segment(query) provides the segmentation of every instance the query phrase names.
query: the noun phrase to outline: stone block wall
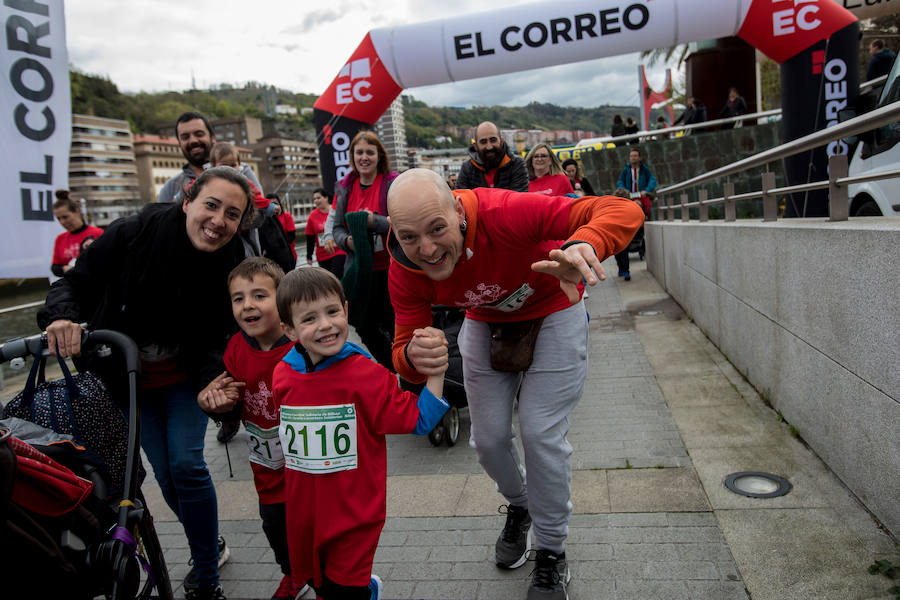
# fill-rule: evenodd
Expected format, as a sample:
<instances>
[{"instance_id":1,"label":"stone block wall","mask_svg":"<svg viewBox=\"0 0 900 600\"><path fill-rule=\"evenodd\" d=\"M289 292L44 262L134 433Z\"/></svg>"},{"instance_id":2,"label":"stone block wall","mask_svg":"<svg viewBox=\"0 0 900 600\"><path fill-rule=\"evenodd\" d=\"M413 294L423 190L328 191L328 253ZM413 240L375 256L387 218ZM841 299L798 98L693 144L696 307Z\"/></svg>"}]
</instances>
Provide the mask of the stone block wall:
<instances>
[{"instance_id":1,"label":"stone block wall","mask_svg":"<svg viewBox=\"0 0 900 600\"><path fill-rule=\"evenodd\" d=\"M742 128L696 133L679 138L642 141L638 144L645 162L653 171L661 187L674 184L756 154L780 144L782 138L781 121L759 125L746 125ZM619 174L626 164L631 147L626 144L617 147L583 153L581 157L584 172L597 194L608 194L614 191ZM761 189L761 175L767 168L762 166L731 177L737 194ZM737 218L762 216L761 200L738 201ZM710 182L701 186L708 190L710 198L721 197L724 179ZM785 186L782 160L768 164L768 169L776 173L776 186ZM722 218L724 208L720 205L710 208L710 218ZM687 191L689 201L695 201L698 188Z\"/></svg>"}]
</instances>

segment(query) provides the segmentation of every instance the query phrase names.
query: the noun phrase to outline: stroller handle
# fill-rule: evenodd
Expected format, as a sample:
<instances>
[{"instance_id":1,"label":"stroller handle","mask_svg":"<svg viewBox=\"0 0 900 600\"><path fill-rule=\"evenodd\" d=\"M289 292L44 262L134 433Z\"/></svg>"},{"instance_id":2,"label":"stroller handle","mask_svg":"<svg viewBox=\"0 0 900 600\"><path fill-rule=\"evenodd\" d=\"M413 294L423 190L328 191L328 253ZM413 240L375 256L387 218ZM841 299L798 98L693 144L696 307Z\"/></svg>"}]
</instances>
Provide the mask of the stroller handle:
<instances>
[{"instance_id":1,"label":"stroller handle","mask_svg":"<svg viewBox=\"0 0 900 600\"><path fill-rule=\"evenodd\" d=\"M134 341L126 335L116 331L99 329L101 330L85 331L82 338L82 346L92 344L109 344L119 350L124 357L128 372L138 372L139 362L138 350ZM45 333L39 333L31 336L9 340L0 346L0 362L7 362L15 358L23 358L34 355L47 353L47 338Z\"/></svg>"}]
</instances>

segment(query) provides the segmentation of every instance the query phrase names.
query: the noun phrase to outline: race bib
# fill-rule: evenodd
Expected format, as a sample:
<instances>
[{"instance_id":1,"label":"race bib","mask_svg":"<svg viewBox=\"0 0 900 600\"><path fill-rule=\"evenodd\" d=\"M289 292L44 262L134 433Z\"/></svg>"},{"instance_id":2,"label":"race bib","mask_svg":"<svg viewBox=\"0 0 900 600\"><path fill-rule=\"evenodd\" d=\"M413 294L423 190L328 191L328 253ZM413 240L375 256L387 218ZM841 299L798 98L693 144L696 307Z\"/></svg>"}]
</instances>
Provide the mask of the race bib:
<instances>
[{"instance_id":1,"label":"race bib","mask_svg":"<svg viewBox=\"0 0 900 600\"><path fill-rule=\"evenodd\" d=\"M357 468L357 427L355 405L351 404L307 407L281 406L279 433L286 468L313 474L329 473Z\"/></svg>"},{"instance_id":2,"label":"race bib","mask_svg":"<svg viewBox=\"0 0 900 600\"><path fill-rule=\"evenodd\" d=\"M245 421L249 451L249 461L273 470L281 469L286 464L279 436L278 426L264 429L249 421Z\"/></svg>"},{"instance_id":3,"label":"race bib","mask_svg":"<svg viewBox=\"0 0 900 600\"><path fill-rule=\"evenodd\" d=\"M527 284L523 284L521 287L500 302L489 307L491 308L506 312L511 312L521 308L525 301L535 293L535 290Z\"/></svg>"}]
</instances>

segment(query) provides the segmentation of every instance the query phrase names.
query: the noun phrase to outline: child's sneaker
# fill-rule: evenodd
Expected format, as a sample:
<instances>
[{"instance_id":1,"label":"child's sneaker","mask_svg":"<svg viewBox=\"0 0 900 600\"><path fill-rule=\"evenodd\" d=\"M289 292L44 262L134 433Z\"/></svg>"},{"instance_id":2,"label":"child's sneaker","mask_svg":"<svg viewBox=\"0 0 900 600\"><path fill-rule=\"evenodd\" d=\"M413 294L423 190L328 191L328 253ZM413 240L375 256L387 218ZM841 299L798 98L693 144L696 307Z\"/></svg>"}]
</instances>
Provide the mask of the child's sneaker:
<instances>
[{"instance_id":1,"label":"child's sneaker","mask_svg":"<svg viewBox=\"0 0 900 600\"><path fill-rule=\"evenodd\" d=\"M373 574L370 581L369 588L371 593L370 600L381 600L383 588L383 583L381 579L378 575Z\"/></svg>"},{"instance_id":2,"label":"child's sneaker","mask_svg":"<svg viewBox=\"0 0 900 600\"><path fill-rule=\"evenodd\" d=\"M281 581L271 600L295 600L301 597L310 587L306 584L295 584L291 575L284 575Z\"/></svg>"}]
</instances>

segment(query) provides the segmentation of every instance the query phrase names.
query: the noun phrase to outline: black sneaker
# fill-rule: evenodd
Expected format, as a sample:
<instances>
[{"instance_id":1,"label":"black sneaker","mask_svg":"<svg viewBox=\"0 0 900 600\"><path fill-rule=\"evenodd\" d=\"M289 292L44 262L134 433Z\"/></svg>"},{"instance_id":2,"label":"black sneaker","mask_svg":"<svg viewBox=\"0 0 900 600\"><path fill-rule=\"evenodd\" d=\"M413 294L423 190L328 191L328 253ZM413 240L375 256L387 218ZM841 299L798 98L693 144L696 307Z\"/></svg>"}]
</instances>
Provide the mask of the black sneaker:
<instances>
[{"instance_id":1,"label":"black sneaker","mask_svg":"<svg viewBox=\"0 0 900 600\"><path fill-rule=\"evenodd\" d=\"M222 587L218 585L211 586L197 587L189 590L185 589L185 600L227 600Z\"/></svg>"},{"instance_id":2,"label":"black sneaker","mask_svg":"<svg viewBox=\"0 0 900 600\"><path fill-rule=\"evenodd\" d=\"M219 536L217 541L218 551L218 568L221 568L230 557L230 551L226 544L223 536ZM198 589L195 569L192 567L184 578L183 583L186 594L190 590L194 590ZM191 566L193 563L193 558L188 562ZM211 598L215 598L215 596L211 596Z\"/></svg>"},{"instance_id":3,"label":"black sneaker","mask_svg":"<svg viewBox=\"0 0 900 600\"><path fill-rule=\"evenodd\" d=\"M237 433L240 427L240 423L239 419L234 421L222 421L221 426L217 434L217 440L221 443L228 443Z\"/></svg>"},{"instance_id":4,"label":"black sneaker","mask_svg":"<svg viewBox=\"0 0 900 600\"><path fill-rule=\"evenodd\" d=\"M498 567L506 569L513 569L522 565L526 560L528 551L530 547L530 537L529 532L532 521L527 508L510 505L502 505L498 510L502 515L505 507L507 518L504 528L495 545L495 559Z\"/></svg>"},{"instance_id":5,"label":"black sneaker","mask_svg":"<svg viewBox=\"0 0 900 600\"><path fill-rule=\"evenodd\" d=\"M566 587L571 577L564 552L558 555L548 550L539 549L536 553L536 565L532 573L532 582L527 593L527 600L568 600Z\"/></svg>"}]
</instances>

